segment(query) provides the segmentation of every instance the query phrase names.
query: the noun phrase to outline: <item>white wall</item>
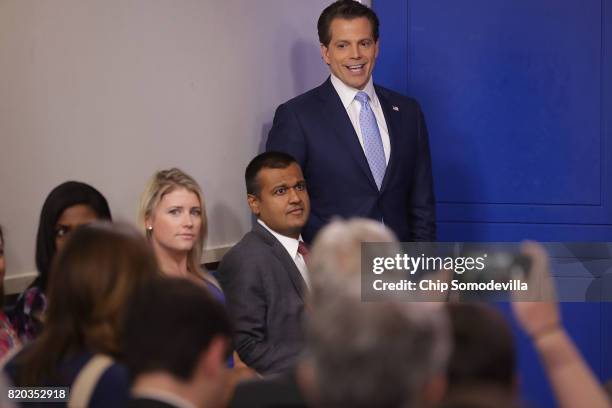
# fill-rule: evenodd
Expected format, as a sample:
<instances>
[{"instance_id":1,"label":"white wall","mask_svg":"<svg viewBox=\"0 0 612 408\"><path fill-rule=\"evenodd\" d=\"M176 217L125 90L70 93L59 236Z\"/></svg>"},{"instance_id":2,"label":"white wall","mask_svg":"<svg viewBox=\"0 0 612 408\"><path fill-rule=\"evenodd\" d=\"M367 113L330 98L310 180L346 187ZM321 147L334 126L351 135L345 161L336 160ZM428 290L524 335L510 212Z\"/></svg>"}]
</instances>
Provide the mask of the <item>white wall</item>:
<instances>
[{"instance_id":1,"label":"white wall","mask_svg":"<svg viewBox=\"0 0 612 408\"><path fill-rule=\"evenodd\" d=\"M18 275L34 271L35 236L40 209L47 194L54 186L69 179L87 182L99 189L108 198L114 218L134 222L138 198L147 180L156 169L178 166L193 175L203 187L209 218L209 247L223 247L236 242L250 228L251 220L245 200L243 174L246 164L263 147L276 105L324 81L328 71L319 56L315 20L330 0L87 0L0 0L0 222L4 227L7 241L8 291L19 282Z\"/></svg>"}]
</instances>

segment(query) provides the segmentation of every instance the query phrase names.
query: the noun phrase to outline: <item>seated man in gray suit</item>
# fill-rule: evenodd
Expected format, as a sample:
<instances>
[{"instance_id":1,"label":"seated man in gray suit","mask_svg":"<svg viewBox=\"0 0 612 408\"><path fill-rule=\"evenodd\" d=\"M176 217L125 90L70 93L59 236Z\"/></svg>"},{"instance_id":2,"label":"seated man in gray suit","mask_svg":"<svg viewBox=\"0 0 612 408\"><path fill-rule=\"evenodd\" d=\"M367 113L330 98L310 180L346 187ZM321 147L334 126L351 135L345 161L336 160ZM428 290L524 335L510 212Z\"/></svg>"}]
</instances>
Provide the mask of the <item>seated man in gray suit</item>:
<instances>
[{"instance_id":1,"label":"seated man in gray suit","mask_svg":"<svg viewBox=\"0 0 612 408\"><path fill-rule=\"evenodd\" d=\"M257 221L252 229L224 257L219 268L218 277L226 296L227 306L234 323L234 346L243 362L261 374L286 372L294 366L303 344L302 317L308 282L306 263L307 250L301 238L301 231L309 216L310 204L305 181L300 167L291 155L277 152L266 152L255 157L247 167L245 175L248 204Z\"/></svg>"}]
</instances>

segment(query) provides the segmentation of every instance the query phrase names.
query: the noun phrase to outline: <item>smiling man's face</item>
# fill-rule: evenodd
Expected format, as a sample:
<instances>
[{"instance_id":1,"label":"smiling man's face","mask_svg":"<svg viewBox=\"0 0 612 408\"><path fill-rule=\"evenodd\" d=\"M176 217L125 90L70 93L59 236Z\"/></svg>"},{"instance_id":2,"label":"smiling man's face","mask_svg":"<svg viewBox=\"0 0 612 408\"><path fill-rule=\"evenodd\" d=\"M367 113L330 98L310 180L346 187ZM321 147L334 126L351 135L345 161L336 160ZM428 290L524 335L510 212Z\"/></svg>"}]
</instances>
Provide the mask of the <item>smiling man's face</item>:
<instances>
[{"instance_id":1,"label":"smiling man's face","mask_svg":"<svg viewBox=\"0 0 612 408\"><path fill-rule=\"evenodd\" d=\"M332 20L330 27L331 39L328 46L321 44L321 54L326 64L328 64L332 73L348 86L362 90L369 80L372 73L379 48L378 41L374 40L371 23L365 16L352 19L336 18Z\"/></svg>"}]
</instances>

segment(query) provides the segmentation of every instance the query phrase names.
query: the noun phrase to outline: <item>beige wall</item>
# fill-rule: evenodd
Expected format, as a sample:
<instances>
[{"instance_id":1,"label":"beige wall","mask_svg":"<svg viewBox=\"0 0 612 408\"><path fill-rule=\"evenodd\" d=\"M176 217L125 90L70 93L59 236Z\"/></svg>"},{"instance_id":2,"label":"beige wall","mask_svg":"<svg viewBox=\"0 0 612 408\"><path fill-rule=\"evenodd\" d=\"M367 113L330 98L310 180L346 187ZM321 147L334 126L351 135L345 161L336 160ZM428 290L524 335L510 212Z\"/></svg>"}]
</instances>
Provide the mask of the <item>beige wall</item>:
<instances>
[{"instance_id":1,"label":"beige wall","mask_svg":"<svg viewBox=\"0 0 612 408\"><path fill-rule=\"evenodd\" d=\"M178 166L192 174L203 186L209 217L209 247L224 247L237 241L250 227L251 220L245 201L243 174L246 163L262 148L277 104L321 83L328 73L320 59L316 34L316 18L329 0L131 0L0 0L0 223L6 228L8 271L7 290L18 283L18 276L34 271L34 249L38 215L45 196L56 185L71 178L93 184L108 198L115 219L134 221L137 201L146 180L156 169Z\"/></svg>"}]
</instances>

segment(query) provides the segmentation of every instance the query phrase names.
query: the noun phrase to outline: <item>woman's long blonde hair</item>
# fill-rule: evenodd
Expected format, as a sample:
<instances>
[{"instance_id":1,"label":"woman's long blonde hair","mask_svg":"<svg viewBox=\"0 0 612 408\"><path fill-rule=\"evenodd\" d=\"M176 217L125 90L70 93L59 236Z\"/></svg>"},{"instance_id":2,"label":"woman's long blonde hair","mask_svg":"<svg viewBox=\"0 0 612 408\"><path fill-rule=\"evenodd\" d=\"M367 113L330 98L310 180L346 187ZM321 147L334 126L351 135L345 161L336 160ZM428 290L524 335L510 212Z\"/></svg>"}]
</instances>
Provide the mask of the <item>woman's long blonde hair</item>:
<instances>
[{"instance_id":1,"label":"woman's long blonde hair","mask_svg":"<svg viewBox=\"0 0 612 408\"><path fill-rule=\"evenodd\" d=\"M170 168L172 169L163 170L156 172L147 184L141 197L139 209L138 222L149 240L152 232L146 229L146 219L150 217L165 195L179 189L185 189L195 194L199 198L202 221L197 240L188 254L187 265L189 272L201 277L208 278L200 266L204 242L207 234L207 220L202 191L198 183L188 174L177 168Z\"/></svg>"}]
</instances>

